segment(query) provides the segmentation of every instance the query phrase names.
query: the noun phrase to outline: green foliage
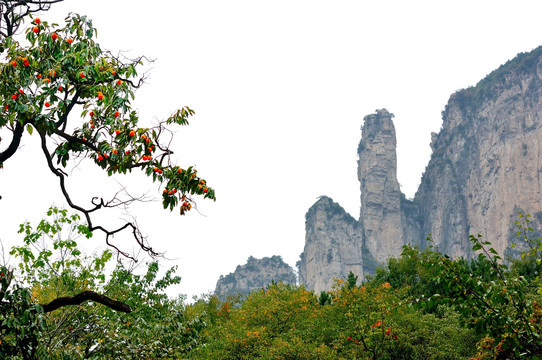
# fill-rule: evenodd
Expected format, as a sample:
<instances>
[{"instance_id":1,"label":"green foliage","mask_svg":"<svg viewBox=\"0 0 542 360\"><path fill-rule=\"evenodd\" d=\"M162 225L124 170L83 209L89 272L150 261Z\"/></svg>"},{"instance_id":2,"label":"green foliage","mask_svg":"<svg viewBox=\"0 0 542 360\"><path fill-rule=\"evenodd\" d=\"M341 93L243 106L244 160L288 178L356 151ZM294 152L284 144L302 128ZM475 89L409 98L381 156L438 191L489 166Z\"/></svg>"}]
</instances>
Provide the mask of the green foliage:
<instances>
[{"instance_id":1,"label":"green foliage","mask_svg":"<svg viewBox=\"0 0 542 360\"><path fill-rule=\"evenodd\" d=\"M331 293L322 292L319 299L303 288L277 284L270 286L267 290L253 291L245 301L233 308L226 302L220 307L215 305L213 312L217 317L204 332L205 336L200 346L189 354L189 358L198 359L220 358L225 359L461 359L472 354L476 340L472 335L472 331L459 327L459 317L456 313L443 311L445 315L441 317L420 314L415 308L401 302L405 295L402 290L392 289L389 283L377 284L371 283L363 287L355 286L339 280ZM329 299L333 298L333 302L322 302L323 298Z\"/></svg>"},{"instance_id":2,"label":"green foliage","mask_svg":"<svg viewBox=\"0 0 542 360\"><path fill-rule=\"evenodd\" d=\"M80 239L91 238L93 230L100 229L109 236L131 225L134 235L144 250L156 254L141 242L135 225L130 223L112 232L92 224L89 214L103 207L113 207L119 204L93 199L93 209L87 210L73 203L64 184L65 168L75 159L89 159L110 175L140 170L154 181L164 185L162 205L171 210L178 206L182 215L192 208L191 194L215 200L215 193L190 165L185 170L171 163L171 152L163 135L168 132L166 125L186 125L195 112L186 106L152 128L140 127L138 114L131 106L135 90L143 84L145 78L138 78L137 68L145 59L121 60L95 43L97 32L89 18L71 13L63 27L33 18L22 43L11 36L0 37L0 128L12 133L11 143L0 155L0 166L17 151L25 130L31 135L39 137L48 167L59 178L62 193L71 206L84 214L86 224L81 223L79 214L70 215L66 210L53 207L36 227L28 223L21 224L19 232L23 237L22 244L13 247L10 253L18 262L15 270L0 266L0 358L26 359L181 358L199 344L200 333L206 326L207 314L185 315L183 298L170 299L164 291L180 282L174 268L161 272L157 262L148 263L145 269L136 269L134 262L112 262L113 254L108 250L89 256L83 254L78 245ZM46 304L90 291L129 305L133 311L127 314L117 312L106 306L88 301L79 305L65 304L54 311ZM81 121L73 120L76 111L80 112ZM8 7L8 13L17 11Z\"/></svg>"},{"instance_id":3,"label":"green foliage","mask_svg":"<svg viewBox=\"0 0 542 360\"><path fill-rule=\"evenodd\" d=\"M421 250L417 247L405 245L400 258L390 258L386 268L381 267L377 269L375 276L371 278L371 282L379 285L387 282L394 288L403 289L410 300L417 304L422 304L424 311L433 312L437 310L437 303L431 300L431 295L441 293L441 285L438 279L437 269L429 266L425 266L425 264L434 262L439 258L439 254L433 251L431 247Z\"/></svg>"},{"instance_id":4,"label":"green foliage","mask_svg":"<svg viewBox=\"0 0 542 360\"><path fill-rule=\"evenodd\" d=\"M320 292L319 298L301 288L275 284L264 290L251 293L246 300L233 307L229 303L213 304L213 320L204 332L201 344L188 355L194 359L222 358L227 359L504 359L537 358L541 356L542 311L539 280L535 275L529 282L521 273L540 263L540 239L530 239L528 221L519 219L518 227L530 250L519 260L513 261L511 271L490 243L477 236L469 237L476 256L473 260L453 259L436 251L430 246L423 250L406 245L400 258L389 260L385 268L378 268L376 275L358 287L353 273L346 281L338 280L333 292Z\"/></svg>"},{"instance_id":5,"label":"green foliage","mask_svg":"<svg viewBox=\"0 0 542 360\"><path fill-rule=\"evenodd\" d=\"M465 262L460 260L454 260L444 255L426 262L422 265L434 269L436 276L436 280L440 283L442 291L433 295L431 300L439 303L451 305L462 317L462 322L479 333L493 339L499 348L499 358L521 358L527 356L542 355L542 343L539 321L533 318L535 308L534 303L528 296L529 292L529 282L522 276L516 276L514 272L510 272L498 254L488 241L483 241L481 236L470 236L472 248L478 254L473 267L465 266Z\"/></svg>"},{"instance_id":6,"label":"green foliage","mask_svg":"<svg viewBox=\"0 0 542 360\"><path fill-rule=\"evenodd\" d=\"M16 284L10 287L11 278L11 274L7 268L3 266L0 269L0 281L1 285L0 298L0 358L21 359L46 359L44 349L40 347L38 342L45 329L45 322L42 310L40 306L32 302L30 290L18 284Z\"/></svg>"},{"instance_id":7,"label":"green foliage","mask_svg":"<svg viewBox=\"0 0 542 360\"><path fill-rule=\"evenodd\" d=\"M164 208L172 209L179 205L182 214L191 209L189 195L200 195L206 198L215 199L214 190L206 185L206 181L197 176L197 172L192 166L185 169L171 164L169 158L172 152L163 143L164 125L188 125L188 117L195 113L187 107L180 109L163 122L152 128L139 127L139 116L130 104L134 97L134 90L143 84L143 79L138 79L137 67L142 64L143 57L125 63L100 47L95 41L97 32L89 18L72 13L63 27L36 19L26 31L27 45L22 45L10 36L0 39L0 43L6 63L0 63L1 80L0 85L0 128L26 128L30 134L37 132L43 144L52 139L56 147L51 154L45 149L50 168L59 176L63 174L53 169L53 160L65 168L71 159L85 157L91 160L110 175L140 169L155 182L166 183L162 198ZM75 124L69 115L80 108L81 118L91 118ZM16 131L14 137L18 141L23 134ZM12 155L0 154L0 162Z\"/></svg>"},{"instance_id":8,"label":"green foliage","mask_svg":"<svg viewBox=\"0 0 542 360\"><path fill-rule=\"evenodd\" d=\"M318 303L322 306L326 305L330 305L332 302L332 296L325 291L321 291L320 295L318 298Z\"/></svg>"},{"instance_id":9,"label":"green foliage","mask_svg":"<svg viewBox=\"0 0 542 360\"><path fill-rule=\"evenodd\" d=\"M350 271L347 277L346 283L348 289L352 289L356 287L358 278L358 276L354 275L355 274L351 271Z\"/></svg>"},{"instance_id":10,"label":"green foliage","mask_svg":"<svg viewBox=\"0 0 542 360\"><path fill-rule=\"evenodd\" d=\"M337 280L334 288L317 296L302 287L273 282L268 288L254 291L245 297L229 298L222 302L216 295L197 300L193 305L185 305L182 298L171 299L163 291L181 281L173 268L161 273L158 263L152 262L141 272L123 263L111 264L110 251L87 258L78 250L77 239L90 235L78 218L61 209L51 208L47 218L34 227L27 223L22 224L23 246L13 248L13 253L22 261L19 271L27 287L19 283L10 288L6 275L10 273L3 267L2 290L3 305L0 349L14 358L25 358L80 359L182 358L199 359L506 359L535 358L541 355L542 308L538 291L540 283L537 277L528 282L517 270L509 270L489 243L479 236L470 238L477 256L474 260L453 259L429 248L404 247L401 258L392 259L362 286L357 285L357 278L352 272L346 280ZM105 306L89 303L72 308L65 307L44 315L38 303L45 303L62 295L75 294L88 288L129 304L134 312L127 314L116 312ZM528 222L519 222L531 250L520 260L538 263L540 242L529 238ZM110 265L115 265L109 276L103 276Z\"/></svg>"},{"instance_id":11,"label":"green foliage","mask_svg":"<svg viewBox=\"0 0 542 360\"><path fill-rule=\"evenodd\" d=\"M135 262L111 264L112 253L108 250L90 257L83 254L78 247L78 239L89 237L88 228L80 223L78 215L70 215L66 210L53 207L48 211L48 219L43 219L35 228L28 223L22 224L20 233L24 235L22 246L15 246L11 253L20 259L19 270L23 283L10 287L6 269L2 268L2 311L0 317L2 336L0 344L1 354L18 355L33 359L40 354L43 358L62 359L87 359L180 358L197 345L200 333L206 326L205 319L197 314L185 317L183 298L171 299L164 293L168 288L180 283L180 277L175 275L175 268L170 268L161 277L158 262L147 263L146 272L136 275ZM59 297L74 295L86 290L92 290L129 305L134 310L127 314L115 311L105 306L90 302L76 307L66 307L44 314L41 306Z\"/></svg>"},{"instance_id":12,"label":"green foliage","mask_svg":"<svg viewBox=\"0 0 542 360\"><path fill-rule=\"evenodd\" d=\"M536 79L537 66L542 50L541 46L528 53L520 53L513 59L502 65L476 84L476 86L461 90L453 94L453 98L463 112L467 113L471 112L478 106L487 100L495 97L505 89L509 89L512 85L510 79L518 76L524 78L535 74L534 79ZM448 105L443 113L447 117ZM529 84L530 87L534 87L534 85ZM537 90L540 87L536 86Z\"/></svg>"},{"instance_id":13,"label":"green foliage","mask_svg":"<svg viewBox=\"0 0 542 360\"><path fill-rule=\"evenodd\" d=\"M65 336L69 334L70 339L57 344L57 354L71 353L74 358L91 358L96 359L109 358L122 359L145 358L179 358L197 344L196 340L200 331L205 327L205 322L199 317L188 319L184 316L182 299L171 299L162 291L180 282L180 278L174 275L174 269L169 269L162 278L158 277L159 267L157 263L149 263L145 274L135 275L119 263L106 287L108 295L122 299L135 310L128 314L120 313L105 307L88 307L80 310L77 316L84 320L85 327L91 327L94 331L89 331L83 328L66 328Z\"/></svg>"},{"instance_id":14,"label":"green foliage","mask_svg":"<svg viewBox=\"0 0 542 360\"><path fill-rule=\"evenodd\" d=\"M306 354L298 358L309 359L314 355L304 344L298 351L295 346L300 344L299 339L302 334L302 329L306 329L306 324L311 321L311 316L315 310L317 301L313 294L308 292L302 287L296 287L280 283L271 285L265 290L253 291L238 307L233 307L227 302L213 312L219 317L213 321L216 325L206 330L202 345L190 357L206 359L215 358L228 359L279 358L295 350L297 354Z\"/></svg>"},{"instance_id":15,"label":"green foliage","mask_svg":"<svg viewBox=\"0 0 542 360\"><path fill-rule=\"evenodd\" d=\"M24 234L23 245L13 247L10 254L20 258L19 268L24 280L34 286L41 284L47 285L51 281L50 272L54 273L58 276L70 277L69 270L74 267L82 267L81 253L77 246L77 239L81 237L90 238L92 234L87 227L79 222L80 218L78 214L68 215L67 209L60 209L56 207L51 207L46 214L52 220L42 219L35 229L27 222L20 225L19 233ZM94 271L102 271L107 261L111 258L111 251L105 251L102 255L92 260ZM86 278L88 269L79 275ZM102 273L99 279L103 282L105 278ZM52 249L47 245L52 242ZM54 250L56 257L52 258Z\"/></svg>"}]
</instances>

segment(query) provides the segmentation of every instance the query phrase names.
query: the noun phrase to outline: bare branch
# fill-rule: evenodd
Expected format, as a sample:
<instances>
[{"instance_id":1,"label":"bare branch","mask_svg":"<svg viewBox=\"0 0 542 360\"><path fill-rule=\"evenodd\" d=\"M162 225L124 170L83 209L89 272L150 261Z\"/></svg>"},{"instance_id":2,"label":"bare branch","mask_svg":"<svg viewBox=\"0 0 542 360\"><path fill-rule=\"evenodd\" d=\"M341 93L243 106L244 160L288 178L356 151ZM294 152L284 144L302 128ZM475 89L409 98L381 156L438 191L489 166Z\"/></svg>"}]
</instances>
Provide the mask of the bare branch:
<instances>
[{"instance_id":1,"label":"bare branch","mask_svg":"<svg viewBox=\"0 0 542 360\"><path fill-rule=\"evenodd\" d=\"M120 190L117 191L111 199L106 202L100 197L99 202L97 197L92 197L91 203L97 207L91 211L101 208L109 208L122 207L126 208L134 202L145 202L152 201L147 199L144 195L137 197L132 196L126 191L126 187L123 186ZM119 194L123 192L128 196L128 199L124 200L119 199Z\"/></svg>"},{"instance_id":2,"label":"bare branch","mask_svg":"<svg viewBox=\"0 0 542 360\"><path fill-rule=\"evenodd\" d=\"M67 175L60 169L55 167L52 161L52 157L47 148L46 139L46 134L39 132L41 143L42 151L44 154L49 168L59 179L61 190L70 207L83 213L87 222L89 231L100 230L106 235L106 241L107 245L115 249L119 253L128 258L137 261L134 257L130 256L127 252L122 251L110 242L110 237L128 228L131 228L134 238L143 251L147 252L152 258L161 255L154 251L151 247L147 245L145 240L138 228L134 223L128 222L122 226L114 230L108 230L101 226L95 226L92 222L90 215L90 213L106 206L102 198L100 202L93 201L94 208L89 210L78 205L73 202L65 186L65 178Z\"/></svg>"},{"instance_id":3,"label":"bare branch","mask_svg":"<svg viewBox=\"0 0 542 360\"><path fill-rule=\"evenodd\" d=\"M132 81L132 80L124 78L119 78L119 79L128 83L135 89L137 89L141 87L145 82L148 77L148 72L146 72L138 79L137 84ZM127 56L122 56L123 59L133 64L142 64L144 59L147 63L152 64L155 60L147 57L143 55L136 58L135 59L126 57ZM119 55L115 56L109 53L110 55L118 61L122 63L121 57L119 52Z\"/></svg>"}]
</instances>

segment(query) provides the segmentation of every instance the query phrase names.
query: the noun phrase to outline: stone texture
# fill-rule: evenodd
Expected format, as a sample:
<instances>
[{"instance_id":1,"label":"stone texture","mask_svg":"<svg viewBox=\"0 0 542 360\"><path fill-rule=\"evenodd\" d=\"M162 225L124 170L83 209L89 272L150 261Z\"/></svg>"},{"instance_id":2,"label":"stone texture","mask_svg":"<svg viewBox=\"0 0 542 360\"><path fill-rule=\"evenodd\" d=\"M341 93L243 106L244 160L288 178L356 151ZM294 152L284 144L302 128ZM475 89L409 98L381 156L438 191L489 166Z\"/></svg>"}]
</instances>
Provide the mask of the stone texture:
<instances>
[{"instance_id":1,"label":"stone texture","mask_svg":"<svg viewBox=\"0 0 542 360\"><path fill-rule=\"evenodd\" d=\"M452 95L443 113L443 125L439 134L433 137L432 145L433 153L415 198L423 214L424 220L423 232L432 234L435 241L444 251L454 256L470 256L470 247L467 238L468 234L482 234L499 253L503 254L515 239L515 214L519 209L540 219L542 207L540 176L542 169L542 61L542 47L530 53L521 54L489 75L474 87L459 91Z\"/></svg>"},{"instance_id":2,"label":"stone texture","mask_svg":"<svg viewBox=\"0 0 542 360\"><path fill-rule=\"evenodd\" d=\"M358 222L352 217L340 206L328 197L321 197L308 211L306 215L306 243L298 265L299 271L299 282L308 288L317 292L331 289L336 278L346 279L350 271L357 275L360 282L363 277L361 233Z\"/></svg>"},{"instance_id":3,"label":"stone texture","mask_svg":"<svg viewBox=\"0 0 542 360\"><path fill-rule=\"evenodd\" d=\"M268 286L272 281L295 285L296 283L296 275L292 267L285 263L281 257L276 255L271 257L265 257L261 259L257 259L253 257L249 257L246 264L236 268L235 272L229 274L225 276L221 276L217 282L215 290L215 294L224 297L230 295L247 294L253 290L260 289Z\"/></svg>"},{"instance_id":4,"label":"stone texture","mask_svg":"<svg viewBox=\"0 0 542 360\"><path fill-rule=\"evenodd\" d=\"M360 182L361 199L360 216L363 232L364 245L378 262L382 262L391 256L399 256L404 242L403 227L401 209L401 193L397 179L396 140L395 129L392 120L392 116L387 110L383 109L365 117L362 129L362 138L358 148L359 161L358 166L358 178Z\"/></svg>"}]
</instances>

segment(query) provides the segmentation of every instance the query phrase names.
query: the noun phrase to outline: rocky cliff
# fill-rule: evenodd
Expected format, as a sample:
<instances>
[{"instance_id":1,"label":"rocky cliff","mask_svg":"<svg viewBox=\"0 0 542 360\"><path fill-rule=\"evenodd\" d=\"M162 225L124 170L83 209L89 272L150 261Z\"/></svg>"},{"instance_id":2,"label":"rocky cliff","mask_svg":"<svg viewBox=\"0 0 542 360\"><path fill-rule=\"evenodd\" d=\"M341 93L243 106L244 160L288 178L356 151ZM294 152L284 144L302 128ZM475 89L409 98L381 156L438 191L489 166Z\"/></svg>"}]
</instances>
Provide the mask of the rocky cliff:
<instances>
[{"instance_id":1,"label":"rocky cliff","mask_svg":"<svg viewBox=\"0 0 542 360\"><path fill-rule=\"evenodd\" d=\"M392 256L400 255L402 245L405 243L401 207L401 192L397 179L396 140L395 129L392 120L393 115L384 109L365 117L362 129L362 138L358 147L358 178L360 182L361 202L359 221L363 232L364 245L377 261L381 262Z\"/></svg>"},{"instance_id":2,"label":"rocky cliff","mask_svg":"<svg viewBox=\"0 0 542 360\"><path fill-rule=\"evenodd\" d=\"M424 219L422 233L430 233L442 250L454 256L470 256L470 250L466 239L468 234L481 234L492 243L497 251L502 254L508 249L511 242L515 240L515 212L522 211L532 214L540 221L542 205L540 176L542 165L542 47L528 53L521 54L489 75L474 87L460 91L452 95L443 113L443 126L438 135L434 134L431 146L433 153L415 197Z\"/></svg>"},{"instance_id":3,"label":"rocky cliff","mask_svg":"<svg viewBox=\"0 0 542 360\"><path fill-rule=\"evenodd\" d=\"M235 272L229 274L225 276L221 276L217 282L215 290L215 294L224 297L229 295L246 294L253 290L263 288L269 285L272 281L296 285L296 275L292 267L285 263L281 257L276 255L271 257L265 257L261 259L257 259L253 257L249 257L246 264L236 268Z\"/></svg>"},{"instance_id":4,"label":"rocky cliff","mask_svg":"<svg viewBox=\"0 0 542 360\"><path fill-rule=\"evenodd\" d=\"M363 275L363 259L362 249L363 245L359 222L348 214L343 208L328 197L322 197L307 211L305 224L306 232L306 239L304 251L298 264L299 270L299 282L309 289L313 289L318 292L332 288L334 278L346 278L350 270L361 279Z\"/></svg>"},{"instance_id":5,"label":"rocky cliff","mask_svg":"<svg viewBox=\"0 0 542 360\"><path fill-rule=\"evenodd\" d=\"M400 191L396 176L396 137L391 115L384 109L365 117L358 152L359 157L358 172L361 194L360 218L355 220L329 198L322 197L307 213L305 249L298 264L300 283L316 290L329 289L334 277L346 278L349 266L357 276L372 272L375 263L400 254L402 245L409 243L424 246L426 236L430 233L439 249L455 257L472 257L468 234L482 234L500 254L505 254L515 239L515 213L521 211L535 215L533 226L539 232L542 219L542 202L540 176L542 169L542 46L529 53L521 54L487 76L474 87L459 91L452 95L442 114L443 126L438 134L432 134L432 155L413 201L407 200Z\"/></svg>"}]
</instances>

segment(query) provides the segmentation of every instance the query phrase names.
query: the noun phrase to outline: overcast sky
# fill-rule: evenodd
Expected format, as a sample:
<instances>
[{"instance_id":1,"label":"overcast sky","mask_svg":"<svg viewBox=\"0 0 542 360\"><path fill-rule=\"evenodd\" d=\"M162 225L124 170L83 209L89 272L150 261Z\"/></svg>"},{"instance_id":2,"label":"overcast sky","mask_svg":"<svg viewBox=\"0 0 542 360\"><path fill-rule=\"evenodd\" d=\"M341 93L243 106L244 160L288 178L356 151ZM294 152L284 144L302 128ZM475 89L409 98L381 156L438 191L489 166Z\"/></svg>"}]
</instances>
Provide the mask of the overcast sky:
<instances>
[{"instance_id":1,"label":"overcast sky","mask_svg":"<svg viewBox=\"0 0 542 360\"><path fill-rule=\"evenodd\" d=\"M430 156L430 133L441 128L441 113L451 93L474 84L518 53L529 51L542 44L541 21L542 1L294 1L208 1L64 0L39 18L60 23L70 11L90 16L98 30L98 43L115 54L121 51L130 56L146 55L156 60L151 66L147 85L137 91L135 105L145 122L164 118L185 104L196 111L190 126L177 129L173 145L177 162L182 167L196 165L200 174L216 190L217 202L198 200L199 213L194 210L184 217L162 210L159 201L134 207L131 212L155 249L168 252L164 266L178 265L183 281L178 291L190 296L213 290L219 276L233 271L251 255L258 257L280 255L294 268L304 245L304 214L320 195L330 196L357 219L359 215L359 183L357 177L357 149L363 117L383 107L394 113L398 144L398 179L407 197L413 197ZM47 170L34 138L26 136L24 146L0 171L0 239L6 248L20 239L16 233L20 222L40 219L51 204L63 205L56 179ZM91 197L110 194L120 186L98 175L95 167L76 170L70 177L69 188L80 191L79 201L88 206ZM130 190L159 198L159 188L134 174L117 180L134 185ZM103 246L103 239L96 235L89 247ZM133 248L125 239L124 248Z\"/></svg>"}]
</instances>

